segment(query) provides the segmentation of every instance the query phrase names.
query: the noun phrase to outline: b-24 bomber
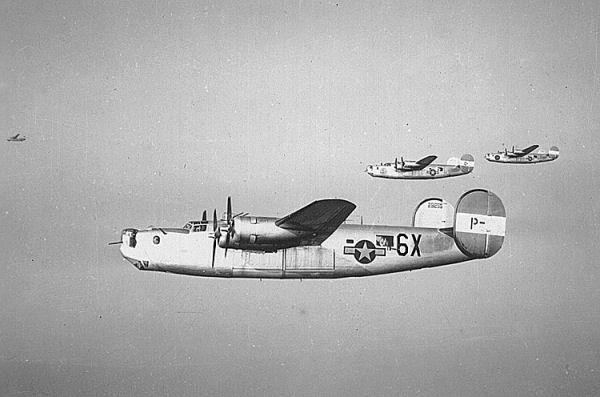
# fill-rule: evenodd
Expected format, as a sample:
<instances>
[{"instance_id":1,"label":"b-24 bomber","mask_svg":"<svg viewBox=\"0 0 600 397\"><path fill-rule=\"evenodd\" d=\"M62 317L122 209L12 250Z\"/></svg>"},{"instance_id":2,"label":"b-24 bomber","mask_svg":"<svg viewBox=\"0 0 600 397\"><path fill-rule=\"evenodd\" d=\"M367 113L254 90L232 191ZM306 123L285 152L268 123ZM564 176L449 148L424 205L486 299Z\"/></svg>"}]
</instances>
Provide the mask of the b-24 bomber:
<instances>
[{"instance_id":1,"label":"b-24 bomber","mask_svg":"<svg viewBox=\"0 0 600 397\"><path fill-rule=\"evenodd\" d=\"M335 278L368 276L440 266L477 259L489 258L500 250L505 236L506 212L501 201L492 191L477 189L466 192L460 197L455 209L444 200L433 198L422 201L414 212L412 226L367 225L344 223L356 207L353 203L340 199L317 200L290 214L279 218L255 216L244 213L233 215L229 197L225 219L218 219L214 210L212 222L206 219L206 211L200 221L189 222L182 228L165 228L153 227L145 229L126 228L121 232L121 241L110 244L119 244L122 256L140 270L156 271L197 276L253 278Z\"/></svg>"},{"instance_id":2,"label":"b-24 bomber","mask_svg":"<svg viewBox=\"0 0 600 397\"><path fill-rule=\"evenodd\" d=\"M495 153L487 153L485 156L486 160L492 162L518 164L529 164L545 162L556 160L559 156L559 148L553 145L548 152L542 151L544 150L535 151L540 145L532 145L524 149L516 149L513 145L512 150L504 149L504 151L499 151Z\"/></svg>"},{"instance_id":3,"label":"b-24 bomber","mask_svg":"<svg viewBox=\"0 0 600 397\"><path fill-rule=\"evenodd\" d=\"M385 163L368 165L365 171L372 177L391 179L434 179L451 177L463 175L470 173L474 167L474 160L473 156L469 154L465 154L460 159L456 158L450 158L446 164L434 164L433 161L438 157L433 155L428 156L416 161L406 161L402 156L399 162L397 157L393 163Z\"/></svg>"}]
</instances>

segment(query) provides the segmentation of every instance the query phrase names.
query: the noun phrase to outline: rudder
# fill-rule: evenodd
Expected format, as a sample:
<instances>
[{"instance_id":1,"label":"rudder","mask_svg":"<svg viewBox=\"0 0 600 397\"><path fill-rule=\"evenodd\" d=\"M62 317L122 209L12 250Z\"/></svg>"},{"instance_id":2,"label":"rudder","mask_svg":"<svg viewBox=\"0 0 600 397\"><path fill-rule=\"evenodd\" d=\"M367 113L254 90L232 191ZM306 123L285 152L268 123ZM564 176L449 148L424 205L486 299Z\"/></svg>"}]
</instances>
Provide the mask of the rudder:
<instances>
[{"instance_id":1,"label":"rudder","mask_svg":"<svg viewBox=\"0 0 600 397\"><path fill-rule=\"evenodd\" d=\"M473 170L474 166L474 157L470 154L465 154L461 157L460 162L460 167L461 171L466 172L470 172Z\"/></svg>"},{"instance_id":2,"label":"rudder","mask_svg":"<svg viewBox=\"0 0 600 397\"><path fill-rule=\"evenodd\" d=\"M500 198L490 191L482 189L476 189L467 192L461 196L457 204L454 220L454 238L459 249L466 255L472 258L489 258L499 251L504 241L506 221L506 214L504 206Z\"/></svg>"}]
</instances>

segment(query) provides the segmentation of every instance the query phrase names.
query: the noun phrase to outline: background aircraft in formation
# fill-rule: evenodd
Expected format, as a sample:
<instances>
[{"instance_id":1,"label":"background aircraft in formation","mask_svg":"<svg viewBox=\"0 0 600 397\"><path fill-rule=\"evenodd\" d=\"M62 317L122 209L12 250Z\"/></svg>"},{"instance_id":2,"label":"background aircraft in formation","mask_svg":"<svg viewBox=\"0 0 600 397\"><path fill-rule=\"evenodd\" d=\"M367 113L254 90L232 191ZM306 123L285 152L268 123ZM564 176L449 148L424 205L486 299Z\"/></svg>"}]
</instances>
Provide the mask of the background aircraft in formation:
<instances>
[{"instance_id":1,"label":"background aircraft in formation","mask_svg":"<svg viewBox=\"0 0 600 397\"><path fill-rule=\"evenodd\" d=\"M11 137L7 138L7 141L12 142L22 142L26 140L26 139L24 136L20 136L20 134L17 134Z\"/></svg>"},{"instance_id":2,"label":"background aircraft in formation","mask_svg":"<svg viewBox=\"0 0 600 397\"><path fill-rule=\"evenodd\" d=\"M246 213L232 215L230 198L227 204L226 219L218 220L214 210L212 225L206 219L206 210L202 220L189 222L182 228L123 229L119 243L121 255L139 269L199 276L255 278L330 278L357 277L404 271L446 265L476 259L491 257L502 247L505 234L506 213L501 200L489 190L478 189L462 194L455 208L443 200L436 198L425 200L416 208L411 227L355 224L343 223L356 206L346 200L334 199L318 200L282 218L250 216Z\"/></svg>"},{"instance_id":3,"label":"background aircraft in formation","mask_svg":"<svg viewBox=\"0 0 600 397\"><path fill-rule=\"evenodd\" d=\"M534 152L540 145L532 145L524 149L517 149L513 146L511 151L506 150L493 153L488 153L484 156L488 161L493 162L505 163L524 164L536 163L552 161L559 157L559 148L553 145L548 152L542 150Z\"/></svg>"},{"instance_id":4,"label":"background aircraft in formation","mask_svg":"<svg viewBox=\"0 0 600 397\"><path fill-rule=\"evenodd\" d=\"M367 165L366 172L373 177L393 179L431 179L444 178L468 174L474 169L474 160L473 156L469 154L465 154L460 159L454 158L450 158L446 164L432 164L438 156L428 156L416 161L405 161L402 157L400 161L396 158L394 163L386 163L371 165Z\"/></svg>"}]
</instances>

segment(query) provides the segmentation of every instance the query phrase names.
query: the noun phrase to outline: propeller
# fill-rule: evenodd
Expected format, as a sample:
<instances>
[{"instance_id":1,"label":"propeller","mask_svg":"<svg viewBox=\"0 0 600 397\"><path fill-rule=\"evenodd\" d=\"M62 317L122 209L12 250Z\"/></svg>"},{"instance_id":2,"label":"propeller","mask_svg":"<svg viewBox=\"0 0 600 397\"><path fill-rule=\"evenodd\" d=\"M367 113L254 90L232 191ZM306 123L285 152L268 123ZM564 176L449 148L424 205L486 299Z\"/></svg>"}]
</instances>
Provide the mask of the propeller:
<instances>
[{"instance_id":1,"label":"propeller","mask_svg":"<svg viewBox=\"0 0 600 397\"><path fill-rule=\"evenodd\" d=\"M118 241L114 242L110 242L106 245L111 245L122 244L122 241Z\"/></svg>"},{"instance_id":2,"label":"propeller","mask_svg":"<svg viewBox=\"0 0 600 397\"><path fill-rule=\"evenodd\" d=\"M225 237L225 250L224 254L226 258L230 241L234 234L234 218L247 214L243 212L233 215L232 214L231 197L228 197L227 204L226 221L227 225L227 229ZM222 236L221 227L218 226L216 208L213 213L213 242L212 265L213 269L215 257L216 247L219 241Z\"/></svg>"},{"instance_id":3,"label":"propeller","mask_svg":"<svg viewBox=\"0 0 600 397\"><path fill-rule=\"evenodd\" d=\"M398 160L396 156L395 161L395 171L399 170L398 169Z\"/></svg>"}]
</instances>

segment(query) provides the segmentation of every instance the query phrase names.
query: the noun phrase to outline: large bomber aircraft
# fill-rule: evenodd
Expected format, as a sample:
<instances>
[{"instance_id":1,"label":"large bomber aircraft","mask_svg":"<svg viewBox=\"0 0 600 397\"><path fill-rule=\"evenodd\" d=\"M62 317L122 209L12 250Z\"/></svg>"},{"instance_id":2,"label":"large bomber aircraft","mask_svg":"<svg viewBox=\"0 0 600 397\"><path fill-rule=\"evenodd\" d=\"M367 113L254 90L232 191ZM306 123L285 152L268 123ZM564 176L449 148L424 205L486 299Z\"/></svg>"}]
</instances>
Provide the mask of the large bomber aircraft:
<instances>
[{"instance_id":1,"label":"large bomber aircraft","mask_svg":"<svg viewBox=\"0 0 600 397\"><path fill-rule=\"evenodd\" d=\"M20 134L17 134L15 135L8 138L7 137L7 141L12 142L22 142L26 140L27 139L23 136L20 136Z\"/></svg>"},{"instance_id":2,"label":"large bomber aircraft","mask_svg":"<svg viewBox=\"0 0 600 397\"><path fill-rule=\"evenodd\" d=\"M517 149L513 146L511 151L505 148L505 150L494 153L487 153L484 157L491 162L508 163L519 164L527 164L553 161L559 157L559 148L553 145L547 153L542 150L534 152L540 145L532 145L524 149Z\"/></svg>"},{"instance_id":3,"label":"large bomber aircraft","mask_svg":"<svg viewBox=\"0 0 600 397\"><path fill-rule=\"evenodd\" d=\"M368 165L365 171L373 177L392 179L431 179L444 178L468 174L474 169L474 160L473 156L469 154L465 154L460 159L454 158L450 158L446 164L432 164L438 156L428 156L416 161L406 161L401 157L400 161L396 158L394 163L385 163L372 165Z\"/></svg>"},{"instance_id":4,"label":"large bomber aircraft","mask_svg":"<svg viewBox=\"0 0 600 397\"><path fill-rule=\"evenodd\" d=\"M441 266L471 260L491 257L501 248L505 234L506 213L501 200L489 190L478 189L467 192L460 197L455 209L445 201L436 198L425 200L415 210L412 226L397 226L350 224L344 222L356 206L346 200L336 199L318 200L282 218L250 216L245 214L232 215L230 197L225 219L217 220L216 209L211 222L206 220L206 211L201 221L190 222L182 228L149 228L141 230L130 228L122 230L121 241L109 244L119 244L122 256L140 270L148 270L197 276L255 278L335 278L367 276Z\"/></svg>"}]
</instances>

